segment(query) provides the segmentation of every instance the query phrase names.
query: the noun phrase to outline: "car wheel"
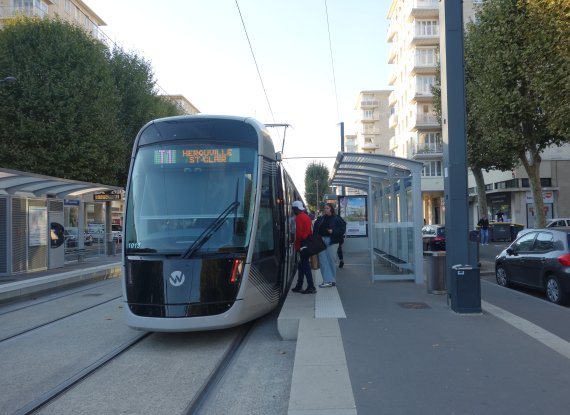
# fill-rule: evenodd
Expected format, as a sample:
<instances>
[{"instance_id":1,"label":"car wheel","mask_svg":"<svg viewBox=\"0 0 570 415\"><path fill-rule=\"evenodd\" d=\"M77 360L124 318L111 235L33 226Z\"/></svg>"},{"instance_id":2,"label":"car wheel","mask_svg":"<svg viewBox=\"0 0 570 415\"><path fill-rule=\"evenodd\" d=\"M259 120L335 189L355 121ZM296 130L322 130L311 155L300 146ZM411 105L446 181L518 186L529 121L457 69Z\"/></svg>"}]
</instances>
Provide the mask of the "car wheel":
<instances>
[{"instance_id":1,"label":"car wheel","mask_svg":"<svg viewBox=\"0 0 570 415\"><path fill-rule=\"evenodd\" d=\"M564 304L565 300L564 296L557 278L553 275L548 275L546 282L546 295L549 301L556 304Z\"/></svg>"},{"instance_id":2,"label":"car wheel","mask_svg":"<svg viewBox=\"0 0 570 415\"><path fill-rule=\"evenodd\" d=\"M506 270L502 266L498 265L496 269L496 278L498 285L505 287L509 287L510 284L509 281Z\"/></svg>"}]
</instances>

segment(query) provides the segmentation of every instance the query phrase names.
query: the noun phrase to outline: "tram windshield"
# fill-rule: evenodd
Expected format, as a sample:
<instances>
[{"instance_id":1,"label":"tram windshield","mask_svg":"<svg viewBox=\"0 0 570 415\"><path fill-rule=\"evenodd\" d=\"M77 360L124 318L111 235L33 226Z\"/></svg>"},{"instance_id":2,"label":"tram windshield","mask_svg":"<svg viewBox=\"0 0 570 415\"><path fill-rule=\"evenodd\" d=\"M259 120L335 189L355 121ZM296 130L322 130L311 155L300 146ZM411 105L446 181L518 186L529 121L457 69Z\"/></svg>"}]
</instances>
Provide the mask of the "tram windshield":
<instances>
[{"instance_id":1,"label":"tram windshield","mask_svg":"<svg viewBox=\"0 0 570 415\"><path fill-rule=\"evenodd\" d=\"M141 147L137 153L130 181L125 225L126 253L139 255L147 253L181 255L188 251L207 228L232 204L236 207L224 217L222 223L217 223L215 232L205 242L197 244L200 249L193 249L193 255L246 250L248 244L252 221L257 165L257 149L240 143L198 144L194 141Z\"/></svg>"}]
</instances>

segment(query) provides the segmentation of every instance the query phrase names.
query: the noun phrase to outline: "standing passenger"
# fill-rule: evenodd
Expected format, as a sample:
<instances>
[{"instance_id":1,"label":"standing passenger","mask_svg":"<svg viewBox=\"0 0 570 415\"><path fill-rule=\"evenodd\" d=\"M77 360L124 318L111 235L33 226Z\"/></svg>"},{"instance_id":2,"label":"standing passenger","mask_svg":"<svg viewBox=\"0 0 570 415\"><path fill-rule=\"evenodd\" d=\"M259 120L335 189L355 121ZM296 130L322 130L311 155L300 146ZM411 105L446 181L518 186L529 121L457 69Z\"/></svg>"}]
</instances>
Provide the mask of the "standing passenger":
<instances>
[{"instance_id":1,"label":"standing passenger","mask_svg":"<svg viewBox=\"0 0 570 415\"><path fill-rule=\"evenodd\" d=\"M486 215L483 215L479 221L478 220L478 225L480 228L480 241L481 245L488 245L489 239L489 221Z\"/></svg>"},{"instance_id":2,"label":"standing passenger","mask_svg":"<svg viewBox=\"0 0 570 415\"><path fill-rule=\"evenodd\" d=\"M294 248L296 252L300 252L301 242L309 236L312 232L312 224L311 220L305 211L305 208L301 201L294 201L292 205L292 209L295 215L295 228L296 226ZM312 294L316 293L316 288L315 288L308 256L304 256L300 255L298 266L298 270L297 285L291 290L294 292L299 292L305 294ZM302 290L304 279L305 276L307 280L307 288Z\"/></svg>"},{"instance_id":3,"label":"standing passenger","mask_svg":"<svg viewBox=\"0 0 570 415\"><path fill-rule=\"evenodd\" d=\"M324 208L324 214L318 218L314 225L314 234L321 236L325 243L327 249L319 253L319 259L321 272L323 279L323 283L319 285L321 288L336 286L336 269L335 258L337 254L338 245L342 238L343 234L342 224L334 212L334 207L331 203L327 203Z\"/></svg>"}]
</instances>

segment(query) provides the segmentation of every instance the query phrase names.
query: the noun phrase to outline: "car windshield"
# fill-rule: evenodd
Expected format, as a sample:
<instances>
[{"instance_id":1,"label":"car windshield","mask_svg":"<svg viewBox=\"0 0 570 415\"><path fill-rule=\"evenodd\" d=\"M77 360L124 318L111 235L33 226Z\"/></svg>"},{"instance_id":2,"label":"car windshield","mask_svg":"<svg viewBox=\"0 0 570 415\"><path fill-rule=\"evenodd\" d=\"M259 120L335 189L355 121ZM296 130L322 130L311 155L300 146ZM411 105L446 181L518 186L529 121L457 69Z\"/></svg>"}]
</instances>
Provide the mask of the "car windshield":
<instances>
[{"instance_id":1,"label":"car windshield","mask_svg":"<svg viewBox=\"0 0 570 415\"><path fill-rule=\"evenodd\" d=\"M125 225L126 251L132 254L157 253L166 254L183 254L221 213L235 201L238 205L224 219L214 234L200 246L199 253L245 249L249 241L257 164L257 152L255 148L233 144L199 144L195 142L166 144L143 147L138 151L131 175L129 187Z\"/></svg>"}]
</instances>

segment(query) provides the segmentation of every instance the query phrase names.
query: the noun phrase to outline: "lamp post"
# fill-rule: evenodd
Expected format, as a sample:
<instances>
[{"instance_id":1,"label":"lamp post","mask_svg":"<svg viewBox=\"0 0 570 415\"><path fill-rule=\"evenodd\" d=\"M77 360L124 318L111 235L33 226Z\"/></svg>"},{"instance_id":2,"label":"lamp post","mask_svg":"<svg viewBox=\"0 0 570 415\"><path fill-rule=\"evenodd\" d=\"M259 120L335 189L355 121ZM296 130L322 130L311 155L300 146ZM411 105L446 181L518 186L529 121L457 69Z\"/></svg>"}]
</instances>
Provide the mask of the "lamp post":
<instances>
[{"instance_id":1,"label":"lamp post","mask_svg":"<svg viewBox=\"0 0 570 415\"><path fill-rule=\"evenodd\" d=\"M316 179L316 205L317 215L319 211L319 181L320 180Z\"/></svg>"},{"instance_id":2,"label":"lamp post","mask_svg":"<svg viewBox=\"0 0 570 415\"><path fill-rule=\"evenodd\" d=\"M8 84L16 82L17 79L16 78L12 76L8 76L3 79L0 79L0 84Z\"/></svg>"}]
</instances>

